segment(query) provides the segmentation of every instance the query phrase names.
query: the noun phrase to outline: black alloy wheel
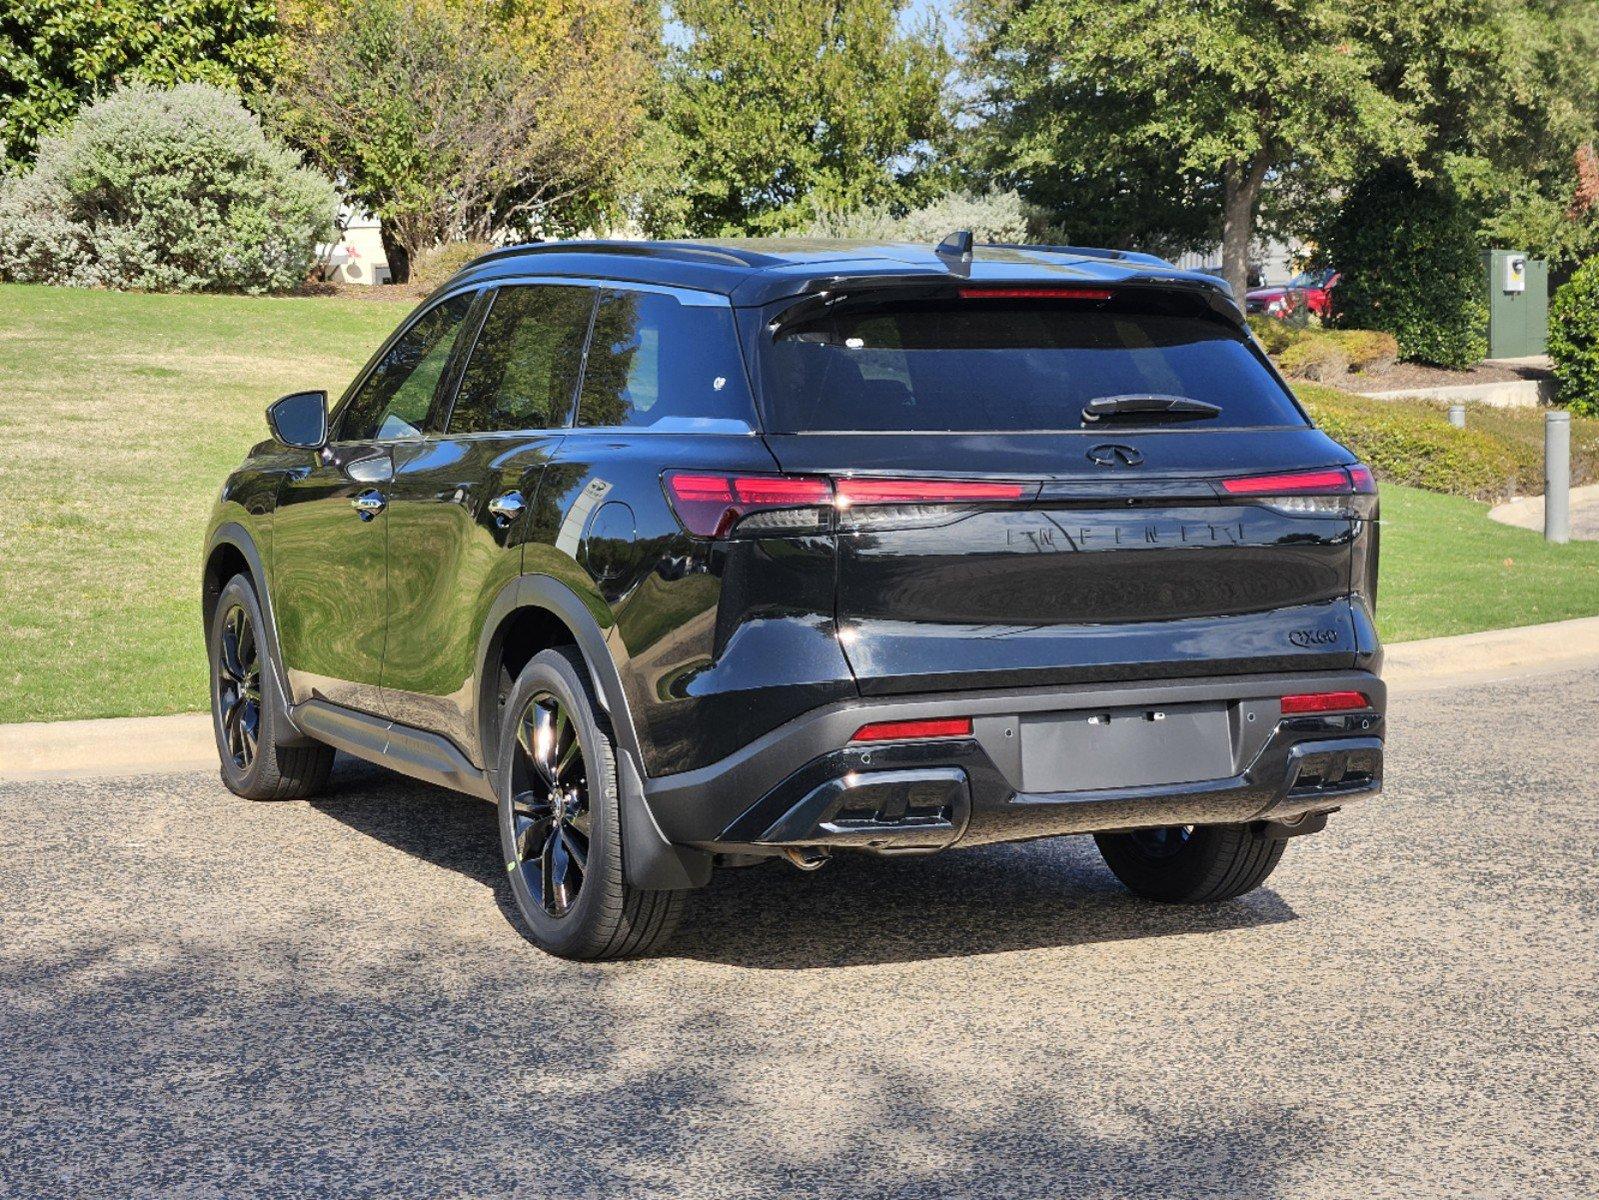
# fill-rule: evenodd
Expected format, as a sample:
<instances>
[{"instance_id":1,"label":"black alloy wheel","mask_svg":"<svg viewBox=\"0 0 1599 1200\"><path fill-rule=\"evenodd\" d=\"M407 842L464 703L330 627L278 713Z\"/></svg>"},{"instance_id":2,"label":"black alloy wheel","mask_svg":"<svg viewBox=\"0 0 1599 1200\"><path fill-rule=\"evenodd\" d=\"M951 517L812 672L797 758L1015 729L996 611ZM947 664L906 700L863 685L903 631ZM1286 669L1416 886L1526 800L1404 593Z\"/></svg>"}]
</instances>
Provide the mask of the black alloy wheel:
<instances>
[{"instance_id":1,"label":"black alloy wheel","mask_svg":"<svg viewBox=\"0 0 1599 1200\"><path fill-rule=\"evenodd\" d=\"M576 901L588 869L589 848L593 830L586 762L575 721L559 697L541 690L528 701L517 723L516 749L512 766L512 818L514 825L515 870L520 871L532 897L553 917L563 917Z\"/></svg>"},{"instance_id":2,"label":"black alloy wheel","mask_svg":"<svg viewBox=\"0 0 1599 1200\"><path fill-rule=\"evenodd\" d=\"M259 745L262 704L261 685L261 660L259 643L249 614L242 605L235 604L226 613L217 647L218 701L223 738L234 765L240 772L247 772L255 760Z\"/></svg>"}]
</instances>

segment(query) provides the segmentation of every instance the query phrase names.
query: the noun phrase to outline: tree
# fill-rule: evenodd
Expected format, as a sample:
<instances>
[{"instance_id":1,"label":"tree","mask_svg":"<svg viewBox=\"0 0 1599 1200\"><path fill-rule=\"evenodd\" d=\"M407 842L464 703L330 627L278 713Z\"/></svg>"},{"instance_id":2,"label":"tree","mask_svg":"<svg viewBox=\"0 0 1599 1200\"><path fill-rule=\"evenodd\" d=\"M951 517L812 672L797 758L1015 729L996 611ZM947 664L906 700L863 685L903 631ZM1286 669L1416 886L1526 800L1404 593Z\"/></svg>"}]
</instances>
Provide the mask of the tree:
<instances>
[{"instance_id":1,"label":"tree","mask_svg":"<svg viewBox=\"0 0 1599 1200\"><path fill-rule=\"evenodd\" d=\"M1057 218L1070 223L1078 212L1108 211L1139 230L1175 226L1180 240L1191 240L1219 217L1225 277L1240 296L1246 287L1248 250L1267 183L1348 178L1364 156L1416 153L1423 133L1404 104L1377 85L1378 54L1360 36L1354 0L1124 0L968 0L967 14L977 39L974 65L991 126L980 134L991 154L1013 154L1032 182L1027 198L1056 207Z\"/></svg>"},{"instance_id":2,"label":"tree","mask_svg":"<svg viewBox=\"0 0 1599 1200\"><path fill-rule=\"evenodd\" d=\"M15 164L32 161L41 135L70 119L83 103L124 82L141 81L166 86L182 82L204 82L246 92L264 84L274 74L282 47L275 0L8 0L0 8L0 158Z\"/></svg>"},{"instance_id":3,"label":"tree","mask_svg":"<svg viewBox=\"0 0 1599 1200\"><path fill-rule=\"evenodd\" d=\"M1401 7L1367 0L1361 17L1384 56L1381 84L1416 108L1427 131L1426 148L1414 163L1420 176L1446 176L1477 213L1481 239L1561 262L1574 262L1593 250L1595 231L1585 214L1567 212L1577 183L1577 150L1599 133L1599 76L1591 67L1599 52L1599 7L1590 0L1415 0Z\"/></svg>"},{"instance_id":4,"label":"tree","mask_svg":"<svg viewBox=\"0 0 1599 1200\"><path fill-rule=\"evenodd\" d=\"M867 205L905 205L923 198L933 151L947 130L943 100L950 59L931 26L907 33L900 22L908 0L674 0L670 17L674 34L659 115L681 160L681 186L690 199L680 212L688 232L707 234L761 233L796 226L825 211L848 211Z\"/></svg>"},{"instance_id":5,"label":"tree","mask_svg":"<svg viewBox=\"0 0 1599 1200\"><path fill-rule=\"evenodd\" d=\"M487 240L571 231L616 207L616 188L639 132L649 63L631 5L624 0L555 0L544 4L414 3L409 0L342 0L304 11L292 28L292 63L268 108L285 135L341 181L350 199L380 217L396 279L404 279L409 259L420 251L453 239Z\"/></svg>"}]
</instances>

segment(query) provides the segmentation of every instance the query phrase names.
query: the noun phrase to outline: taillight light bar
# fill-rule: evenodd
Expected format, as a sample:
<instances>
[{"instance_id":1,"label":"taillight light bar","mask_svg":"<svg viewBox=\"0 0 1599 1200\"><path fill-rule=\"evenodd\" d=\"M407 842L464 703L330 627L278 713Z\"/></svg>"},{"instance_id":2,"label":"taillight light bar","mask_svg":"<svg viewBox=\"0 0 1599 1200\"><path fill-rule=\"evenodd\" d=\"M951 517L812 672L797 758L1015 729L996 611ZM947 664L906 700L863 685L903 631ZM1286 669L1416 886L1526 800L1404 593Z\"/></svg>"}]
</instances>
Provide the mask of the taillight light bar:
<instances>
[{"instance_id":1,"label":"taillight light bar","mask_svg":"<svg viewBox=\"0 0 1599 1200\"><path fill-rule=\"evenodd\" d=\"M1281 713L1285 715L1343 712L1371 708L1370 698L1362 692L1350 690L1288 695L1281 698Z\"/></svg>"},{"instance_id":2,"label":"taillight light bar","mask_svg":"<svg viewBox=\"0 0 1599 1200\"><path fill-rule=\"evenodd\" d=\"M1275 496L1311 494L1332 495L1375 494L1376 486L1370 470L1362 464L1347 468L1343 467L1230 478L1222 481L1221 485L1226 494L1240 496Z\"/></svg>"},{"instance_id":3,"label":"taillight light bar","mask_svg":"<svg viewBox=\"0 0 1599 1200\"><path fill-rule=\"evenodd\" d=\"M1030 490L1036 492L1036 487L1029 489L1020 484L1004 482L858 478L845 478L837 481L836 488L837 505L841 508L873 504L928 504L1019 501L1027 497Z\"/></svg>"},{"instance_id":4,"label":"taillight light bar","mask_svg":"<svg viewBox=\"0 0 1599 1200\"><path fill-rule=\"evenodd\" d=\"M939 718L935 719L905 720L870 723L859 728L850 740L854 742L870 742L967 737L972 736L972 722L970 718Z\"/></svg>"}]
</instances>

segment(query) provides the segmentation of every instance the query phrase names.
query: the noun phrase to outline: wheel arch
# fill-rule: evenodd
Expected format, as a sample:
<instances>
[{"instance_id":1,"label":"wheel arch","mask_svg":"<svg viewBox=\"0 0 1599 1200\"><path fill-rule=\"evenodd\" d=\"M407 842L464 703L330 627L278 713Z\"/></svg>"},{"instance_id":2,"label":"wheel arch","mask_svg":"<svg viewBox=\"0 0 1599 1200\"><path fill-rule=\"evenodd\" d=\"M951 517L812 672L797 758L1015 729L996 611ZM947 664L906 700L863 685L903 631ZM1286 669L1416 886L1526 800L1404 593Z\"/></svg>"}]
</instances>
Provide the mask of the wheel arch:
<instances>
[{"instance_id":1,"label":"wheel arch","mask_svg":"<svg viewBox=\"0 0 1599 1200\"><path fill-rule=\"evenodd\" d=\"M305 735L292 717L292 695L281 654L275 610L267 583L267 574L259 549L249 531L237 522L225 522L216 528L208 538L203 562L201 593L203 629L208 655L211 626L222 590L235 575L244 574L250 579L263 615L268 664L275 677L278 713L291 735L278 741L281 746L309 744L315 740Z\"/></svg>"},{"instance_id":2,"label":"wheel arch","mask_svg":"<svg viewBox=\"0 0 1599 1200\"><path fill-rule=\"evenodd\" d=\"M532 657L543 650L562 645L575 646L584 660L596 695L609 716L619 751L617 764L624 864L629 882L641 888L673 890L701 886L710 878L711 858L703 851L674 845L665 838L647 804L642 783L642 753L619 672L605 635L589 607L563 582L547 575L529 574L507 583L490 607L479 647L477 681L478 731L485 770L498 793L499 733L508 675L511 682Z\"/></svg>"}]
</instances>

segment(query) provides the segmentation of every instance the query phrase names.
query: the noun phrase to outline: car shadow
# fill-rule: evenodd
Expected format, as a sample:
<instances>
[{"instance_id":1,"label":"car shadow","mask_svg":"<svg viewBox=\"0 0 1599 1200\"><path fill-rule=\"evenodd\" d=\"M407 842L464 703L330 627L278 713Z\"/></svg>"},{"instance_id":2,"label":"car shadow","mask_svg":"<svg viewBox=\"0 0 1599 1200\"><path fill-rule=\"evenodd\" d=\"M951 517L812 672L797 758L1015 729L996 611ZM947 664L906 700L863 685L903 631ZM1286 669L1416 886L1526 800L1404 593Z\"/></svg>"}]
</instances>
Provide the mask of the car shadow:
<instances>
[{"instance_id":1,"label":"car shadow","mask_svg":"<svg viewBox=\"0 0 1599 1200\"><path fill-rule=\"evenodd\" d=\"M759 969L791 970L883 964L1210 933L1298 920L1290 905L1268 887L1227 903L1193 906L1163 906L1131 896L1110 874L1089 837L1065 837L1033 842L959 849L925 857L838 856L819 872L802 872L778 861L747 868L717 870L709 886L691 894L683 922L664 955ZM492 890L500 909L525 938L500 858L496 810L492 805L340 756L330 793L311 801L312 808L392 848L471 878Z\"/></svg>"}]
</instances>

